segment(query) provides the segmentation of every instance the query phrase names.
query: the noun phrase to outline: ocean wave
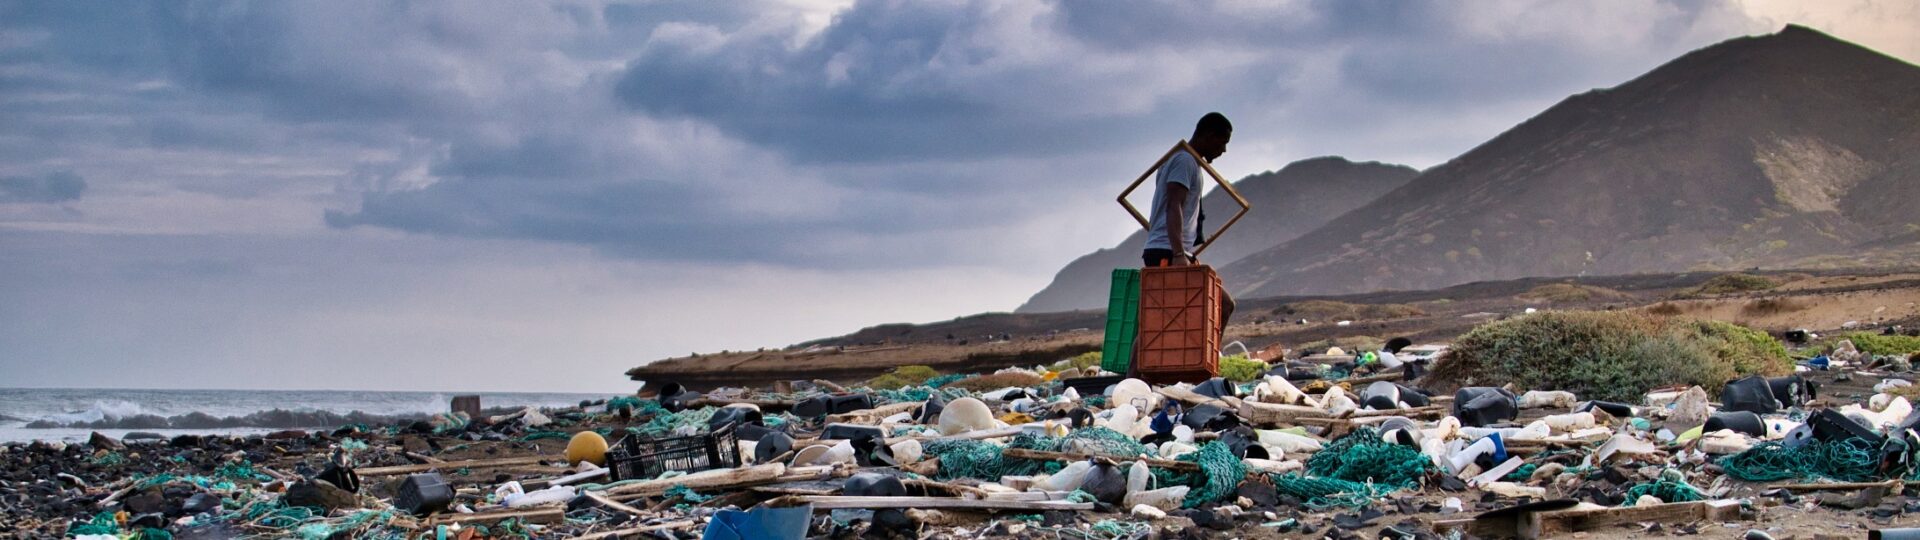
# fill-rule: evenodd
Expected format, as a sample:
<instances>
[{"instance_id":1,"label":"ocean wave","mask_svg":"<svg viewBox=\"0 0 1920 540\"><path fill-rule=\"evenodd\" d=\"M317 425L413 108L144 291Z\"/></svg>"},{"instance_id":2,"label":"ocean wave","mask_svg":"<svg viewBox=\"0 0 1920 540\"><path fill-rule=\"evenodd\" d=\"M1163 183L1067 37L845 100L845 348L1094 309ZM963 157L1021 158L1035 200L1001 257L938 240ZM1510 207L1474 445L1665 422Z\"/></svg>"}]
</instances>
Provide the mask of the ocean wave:
<instances>
[{"instance_id":1,"label":"ocean wave","mask_svg":"<svg viewBox=\"0 0 1920 540\"><path fill-rule=\"evenodd\" d=\"M168 416L140 413L125 415L110 415L94 410L50 416L29 422L23 427L34 429L69 428L110 429L211 429L234 428L330 428L348 424L384 424L425 419L429 414L377 414L354 411L343 414L328 411L290 410L276 408L237 416L216 416L201 412Z\"/></svg>"}]
</instances>

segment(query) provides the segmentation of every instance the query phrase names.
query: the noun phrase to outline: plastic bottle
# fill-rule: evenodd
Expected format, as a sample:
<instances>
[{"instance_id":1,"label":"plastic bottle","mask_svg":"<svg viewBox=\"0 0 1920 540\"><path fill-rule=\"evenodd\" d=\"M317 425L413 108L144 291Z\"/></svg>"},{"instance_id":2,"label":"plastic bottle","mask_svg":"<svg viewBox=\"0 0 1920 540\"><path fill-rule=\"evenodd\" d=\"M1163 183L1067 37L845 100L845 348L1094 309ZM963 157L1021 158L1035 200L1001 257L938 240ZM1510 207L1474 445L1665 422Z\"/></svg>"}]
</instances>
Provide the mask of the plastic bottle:
<instances>
[{"instance_id":1,"label":"plastic bottle","mask_svg":"<svg viewBox=\"0 0 1920 540\"><path fill-rule=\"evenodd\" d=\"M1256 430L1258 441L1263 445L1275 450L1279 450L1288 454L1308 453L1320 451L1322 447L1319 441L1312 438L1277 430Z\"/></svg>"},{"instance_id":2,"label":"plastic bottle","mask_svg":"<svg viewBox=\"0 0 1920 540\"><path fill-rule=\"evenodd\" d=\"M1144 460L1137 460L1130 468L1128 475L1128 494L1143 492L1150 488L1153 480L1150 469L1147 465Z\"/></svg>"},{"instance_id":3,"label":"plastic bottle","mask_svg":"<svg viewBox=\"0 0 1920 540\"><path fill-rule=\"evenodd\" d=\"M1591 412L1579 412L1547 416L1542 419L1550 428L1553 432L1562 433L1594 427L1597 421Z\"/></svg>"},{"instance_id":4,"label":"plastic bottle","mask_svg":"<svg viewBox=\"0 0 1920 540\"><path fill-rule=\"evenodd\" d=\"M1085 476L1092 466L1090 461L1077 461L1068 465L1061 470L1035 483L1033 489L1044 491L1071 491L1079 488L1085 482Z\"/></svg>"},{"instance_id":5,"label":"plastic bottle","mask_svg":"<svg viewBox=\"0 0 1920 540\"><path fill-rule=\"evenodd\" d=\"M1451 454L1447 459L1449 470L1456 473L1465 469L1467 465L1474 463L1480 456L1492 454L1497 449L1497 444L1492 437L1485 437L1478 440Z\"/></svg>"},{"instance_id":6,"label":"plastic bottle","mask_svg":"<svg viewBox=\"0 0 1920 540\"><path fill-rule=\"evenodd\" d=\"M1111 409L1111 414L1100 424L1104 427L1123 433L1130 433L1139 417L1139 410L1131 405L1123 404Z\"/></svg>"},{"instance_id":7,"label":"plastic bottle","mask_svg":"<svg viewBox=\"0 0 1920 540\"><path fill-rule=\"evenodd\" d=\"M507 507L516 508L544 504L569 501L578 496L577 489L570 486L557 486L549 488L506 497L503 502Z\"/></svg>"},{"instance_id":8,"label":"plastic bottle","mask_svg":"<svg viewBox=\"0 0 1920 540\"><path fill-rule=\"evenodd\" d=\"M1123 500L1123 504L1128 506L1145 505L1166 511L1177 510L1190 490L1189 486L1173 486L1165 488L1151 490L1128 494Z\"/></svg>"}]
</instances>

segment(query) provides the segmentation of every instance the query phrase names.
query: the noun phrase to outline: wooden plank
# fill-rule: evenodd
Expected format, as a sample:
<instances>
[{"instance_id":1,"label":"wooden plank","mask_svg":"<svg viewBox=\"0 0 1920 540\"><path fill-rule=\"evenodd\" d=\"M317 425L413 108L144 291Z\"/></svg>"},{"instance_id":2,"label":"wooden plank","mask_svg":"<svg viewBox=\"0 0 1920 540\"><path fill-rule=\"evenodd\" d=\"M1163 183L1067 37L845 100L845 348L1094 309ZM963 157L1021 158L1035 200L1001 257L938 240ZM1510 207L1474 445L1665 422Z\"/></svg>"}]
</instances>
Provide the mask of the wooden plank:
<instances>
[{"instance_id":1,"label":"wooden plank","mask_svg":"<svg viewBox=\"0 0 1920 540\"><path fill-rule=\"evenodd\" d=\"M1260 426L1273 426L1294 423L1298 420L1312 418L1329 419L1326 411L1306 406L1263 403L1251 401L1241 401L1237 409L1240 416L1253 424Z\"/></svg>"},{"instance_id":2,"label":"wooden plank","mask_svg":"<svg viewBox=\"0 0 1920 540\"><path fill-rule=\"evenodd\" d=\"M1717 500L1584 510L1564 510L1531 514L1531 523L1524 527L1529 539L1557 533L1585 531L1618 524L1650 522L1679 523L1700 520L1727 520L1738 516L1738 500Z\"/></svg>"},{"instance_id":3,"label":"wooden plank","mask_svg":"<svg viewBox=\"0 0 1920 540\"><path fill-rule=\"evenodd\" d=\"M660 524L601 532L579 537L575 540L596 540L608 538L620 538L630 535L634 535L659 530L687 528L697 526L699 521L693 520L680 520Z\"/></svg>"},{"instance_id":4,"label":"wooden plank","mask_svg":"<svg viewBox=\"0 0 1920 540\"><path fill-rule=\"evenodd\" d=\"M672 478L651 480L610 488L604 492L618 500L634 497L660 495L673 486L683 486L698 490L716 490L759 485L776 482L785 473L786 467L778 462L737 469L724 469L704 471Z\"/></svg>"},{"instance_id":5,"label":"wooden plank","mask_svg":"<svg viewBox=\"0 0 1920 540\"><path fill-rule=\"evenodd\" d=\"M1059 452L1043 451L1019 448L1007 448L1002 450L1002 456L1029 459L1064 461L1082 461L1096 457L1100 457L1118 461L1128 461L1145 460L1150 467L1184 471L1200 471L1198 463L1152 458L1143 458L1136 456L1099 455L1080 453Z\"/></svg>"},{"instance_id":6,"label":"wooden plank","mask_svg":"<svg viewBox=\"0 0 1920 540\"><path fill-rule=\"evenodd\" d=\"M627 513L637 517L644 517L649 515L644 511L611 499L601 494L589 491L581 493L583 496L601 505L611 509Z\"/></svg>"},{"instance_id":7,"label":"wooden plank","mask_svg":"<svg viewBox=\"0 0 1920 540\"><path fill-rule=\"evenodd\" d=\"M1242 400L1232 397L1215 398L1196 393L1191 390L1172 386L1164 386L1155 391L1163 396L1192 405L1211 404L1231 410L1238 410ZM1145 414L1151 411L1141 411Z\"/></svg>"},{"instance_id":8,"label":"wooden plank","mask_svg":"<svg viewBox=\"0 0 1920 540\"><path fill-rule=\"evenodd\" d=\"M1785 483L1768 485L1766 489L1783 489L1791 491L1809 491L1865 489L1885 487L1894 492L1903 490L1905 483L1900 480L1889 480L1882 482L1847 482L1825 483Z\"/></svg>"},{"instance_id":9,"label":"wooden plank","mask_svg":"<svg viewBox=\"0 0 1920 540\"><path fill-rule=\"evenodd\" d=\"M546 458L539 456L526 456L522 457L467 460L446 462L382 467L374 467L358 469L354 472L363 477L374 476L385 476L416 473L434 470L446 470L492 468L539 464Z\"/></svg>"},{"instance_id":10,"label":"wooden plank","mask_svg":"<svg viewBox=\"0 0 1920 540\"><path fill-rule=\"evenodd\" d=\"M557 523L564 520L565 508L559 505L532 509L466 514L443 514L430 519L430 525L453 524L490 524L509 519L517 519L524 523L541 524Z\"/></svg>"},{"instance_id":11,"label":"wooden plank","mask_svg":"<svg viewBox=\"0 0 1920 540\"><path fill-rule=\"evenodd\" d=\"M900 402L870 409L864 409L842 414L827 415L827 421L831 423L857 422L862 423L876 422L880 419L897 414L915 410L922 406L924 402Z\"/></svg>"},{"instance_id":12,"label":"wooden plank","mask_svg":"<svg viewBox=\"0 0 1920 540\"><path fill-rule=\"evenodd\" d=\"M797 504L812 504L815 510L854 508L993 509L1037 511L1044 510L1092 510L1095 503L1077 503L1061 501L1030 501L987 499L966 499L943 497L878 497L856 496L794 496L781 498L790 500Z\"/></svg>"}]
</instances>

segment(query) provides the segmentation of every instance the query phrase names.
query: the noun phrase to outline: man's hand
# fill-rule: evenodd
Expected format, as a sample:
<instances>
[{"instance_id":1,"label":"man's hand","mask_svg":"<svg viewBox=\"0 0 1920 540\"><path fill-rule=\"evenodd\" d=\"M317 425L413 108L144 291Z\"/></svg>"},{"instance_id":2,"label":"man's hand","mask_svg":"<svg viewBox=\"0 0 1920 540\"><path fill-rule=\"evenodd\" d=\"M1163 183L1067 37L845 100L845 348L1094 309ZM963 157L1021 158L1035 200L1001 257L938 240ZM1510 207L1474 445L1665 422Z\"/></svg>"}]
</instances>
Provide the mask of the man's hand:
<instances>
[{"instance_id":1,"label":"man's hand","mask_svg":"<svg viewBox=\"0 0 1920 540\"><path fill-rule=\"evenodd\" d=\"M1167 264L1172 267L1180 267L1187 266L1195 261L1190 256L1185 253L1176 252L1172 254Z\"/></svg>"}]
</instances>

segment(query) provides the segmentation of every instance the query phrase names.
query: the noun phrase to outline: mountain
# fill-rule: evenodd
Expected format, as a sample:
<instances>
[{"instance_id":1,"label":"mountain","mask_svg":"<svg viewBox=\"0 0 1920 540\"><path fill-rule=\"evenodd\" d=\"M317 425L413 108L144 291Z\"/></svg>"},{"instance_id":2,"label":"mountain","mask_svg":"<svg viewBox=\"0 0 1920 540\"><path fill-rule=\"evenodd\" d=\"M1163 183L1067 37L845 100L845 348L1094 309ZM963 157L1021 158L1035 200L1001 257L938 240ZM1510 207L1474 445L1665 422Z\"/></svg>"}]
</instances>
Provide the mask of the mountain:
<instances>
[{"instance_id":1,"label":"mountain","mask_svg":"<svg viewBox=\"0 0 1920 540\"><path fill-rule=\"evenodd\" d=\"M1241 297L1433 288L1462 283L1536 276L1603 275L1707 269L1782 268L1914 261L1920 250L1920 98L1920 67L1803 27L1789 26L1775 34L1730 40L1686 54L1620 86L1578 94L1387 194L1302 236L1240 259L1220 269L1230 291Z\"/></svg>"},{"instance_id":2,"label":"mountain","mask_svg":"<svg viewBox=\"0 0 1920 540\"><path fill-rule=\"evenodd\" d=\"M1253 207L1245 217L1201 255L1205 262L1218 266L1294 238L1407 182L1419 173L1410 167L1373 162L1355 163L1339 157L1321 157L1294 162L1278 170L1253 175L1233 183L1236 189ZM1139 267L1146 232L1136 231L1113 249L1102 249L1076 259L1058 272L1051 284L1032 297L1015 312L1032 313L1104 308L1107 302L1112 268ZM1203 196L1202 206L1211 210L1206 228L1211 233L1238 207L1220 189ZM1151 190L1151 184L1144 184L1142 189Z\"/></svg>"}]
</instances>

